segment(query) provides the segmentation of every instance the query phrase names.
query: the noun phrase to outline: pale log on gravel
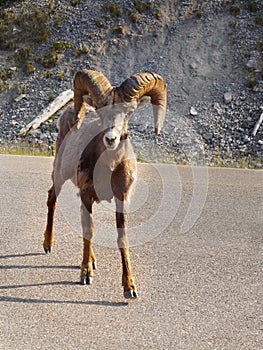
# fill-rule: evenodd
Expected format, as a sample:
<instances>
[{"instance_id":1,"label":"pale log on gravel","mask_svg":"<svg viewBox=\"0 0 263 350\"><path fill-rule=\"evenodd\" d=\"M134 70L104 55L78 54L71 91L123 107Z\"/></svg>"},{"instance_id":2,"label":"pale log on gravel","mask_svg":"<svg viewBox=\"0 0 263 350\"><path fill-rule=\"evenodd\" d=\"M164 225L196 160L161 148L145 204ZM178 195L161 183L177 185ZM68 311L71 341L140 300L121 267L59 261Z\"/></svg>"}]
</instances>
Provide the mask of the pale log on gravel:
<instances>
[{"instance_id":1,"label":"pale log on gravel","mask_svg":"<svg viewBox=\"0 0 263 350\"><path fill-rule=\"evenodd\" d=\"M253 138L256 134L259 128L263 121L263 113L261 113L260 117L255 125L255 126L252 132L252 133Z\"/></svg>"},{"instance_id":2,"label":"pale log on gravel","mask_svg":"<svg viewBox=\"0 0 263 350\"><path fill-rule=\"evenodd\" d=\"M38 128L42 122L44 122L47 120L55 113L68 103L73 97L73 92L70 88L69 90L63 91L55 100L50 103L48 107L43 110L39 116L38 116L32 121L23 128L20 131L20 136L26 136L29 132Z\"/></svg>"}]
</instances>

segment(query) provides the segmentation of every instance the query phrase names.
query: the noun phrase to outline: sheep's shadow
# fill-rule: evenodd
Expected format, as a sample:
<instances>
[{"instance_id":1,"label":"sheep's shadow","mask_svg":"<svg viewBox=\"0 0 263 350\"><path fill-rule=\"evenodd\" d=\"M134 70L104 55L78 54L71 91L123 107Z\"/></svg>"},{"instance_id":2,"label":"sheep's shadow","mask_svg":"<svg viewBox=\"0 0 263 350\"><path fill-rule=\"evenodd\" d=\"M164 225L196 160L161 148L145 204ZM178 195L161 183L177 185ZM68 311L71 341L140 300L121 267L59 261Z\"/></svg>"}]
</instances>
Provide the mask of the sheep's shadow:
<instances>
[{"instance_id":1,"label":"sheep's shadow","mask_svg":"<svg viewBox=\"0 0 263 350\"><path fill-rule=\"evenodd\" d=\"M21 254L16 254L4 255L0 255L0 259L18 258L23 257L31 257L44 255L44 253L25 253Z\"/></svg>"},{"instance_id":2,"label":"sheep's shadow","mask_svg":"<svg viewBox=\"0 0 263 350\"><path fill-rule=\"evenodd\" d=\"M64 304L83 305L87 305L104 306L117 307L121 307L128 306L129 302L121 302L101 301L85 301L67 300L63 300L43 299L23 298L17 297L4 296L0 296L0 302L22 303L31 304Z\"/></svg>"},{"instance_id":3,"label":"sheep's shadow","mask_svg":"<svg viewBox=\"0 0 263 350\"><path fill-rule=\"evenodd\" d=\"M7 265L0 265L0 270L6 270L19 269L17 270L24 269L80 269L80 265L31 265L9 265L5 264ZM16 258L31 257L44 256L47 254L43 253L24 253L22 254L21 254L0 255L0 259L9 259Z\"/></svg>"},{"instance_id":4,"label":"sheep's shadow","mask_svg":"<svg viewBox=\"0 0 263 350\"><path fill-rule=\"evenodd\" d=\"M62 304L85 305L110 306L113 307L123 307L128 305L128 302L122 302L100 301L88 301L66 300L44 299L23 298L19 297L4 296L0 296L0 302L20 303L37 304ZM15 289L36 287L51 286L65 286L80 285L80 282L64 281L57 281L53 282L37 283L32 283L16 285L1 285L0 290L10 290ZM79 269L79 266L57 265L56 266L50 265L4 265L0 266L0 270L16 269L20 270L21 269ZM38 253L30 253L26 254L17 254L1 256L0 255L0 259L5 259L19 257L38 256L44 254Z\"/></svg>"},{"instance_id":5,"label":"sheep's shadow","mask_svg":"<svg viewBox=\"0 0 263 350\"><path fill-rule=\"evenodd\" d=\"M1 267L0 265L0 270L4 270L21 269L72 269L77 270L75 269L80 269L80 266L68 265L2 265Z\"/></svg>"},{"instance_id":6,"label":"sheep's shadow","mask_svg":"<svg viewBox=\"0 0 263 350\"><path fill-rule=\"evenodd\" d=\"M24 284L16 285L2 285L0 286L0 290L17 289L21 288L34 287L50 286L61 285L76 285L81 283L78 283L70 281L57 281L55 282L35 283Z\"/></svg>"},{"instance_id":7,"label":"sheep's shadow","mask_svg":"<svg viewBox=\"0 0 263 350\"><path fill-rule=\"evenodd\" d=\"M128 302L122 302L100 301L88 301L66 300L44 299L23 298L19 297L4 296L0 296L0 302L22 303L35 304L61 304L84 305L93 305L102 306L121 307L128 306ZM0 290L4 290L15 289L30 287L52 286L57 285L79 285L80 283L65 281L56 281L58 282L36 283L28 284L0 286Z\"/></svg>"}]
</instances>

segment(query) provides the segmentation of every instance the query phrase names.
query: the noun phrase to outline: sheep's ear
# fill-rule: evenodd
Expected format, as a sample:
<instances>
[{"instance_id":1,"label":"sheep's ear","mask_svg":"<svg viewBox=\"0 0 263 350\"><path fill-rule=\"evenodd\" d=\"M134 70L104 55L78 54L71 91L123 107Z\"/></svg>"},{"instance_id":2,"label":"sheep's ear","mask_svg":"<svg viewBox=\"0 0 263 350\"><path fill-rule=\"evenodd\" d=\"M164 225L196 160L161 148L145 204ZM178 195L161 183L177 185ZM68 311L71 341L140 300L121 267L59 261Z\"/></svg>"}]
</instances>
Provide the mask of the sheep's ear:
<instances>
[{"instance_id":1,"label":"sheep's ear","mask_svg":"<svg viewBox=\"0 0 263 350\"><path fill-rule=\"evenodd\" d=\"M92 99L90 95L83 95L83 97L82 97L84 102L88 104L89 106L96 107L95 104Z\"/></svg>"},{"instance_id":2,"label":"sheep's ear","mask_svg":"<svg viewBox=\"0 0 263 350\"><path fill-rule=\"evenodd\" d=\"M151 97L149 96L143 96L138 102L137 109L140 108L141 108L147 104L151 102Z\"/></svg>"},{"instance_id":3,"label":"sheep's ear","mask_svg":"<svg viewBox=\"0 0 263 350\"><path fill-rule=\"evenodd\" d=\"M144 106L148 103L151 102L151 98L148 96L144 96L140 99L139 99L138 103L134 102L128 103L128 107L127 114L128 117L132 115L135 110Z\"/></svg>"}]
</instances>

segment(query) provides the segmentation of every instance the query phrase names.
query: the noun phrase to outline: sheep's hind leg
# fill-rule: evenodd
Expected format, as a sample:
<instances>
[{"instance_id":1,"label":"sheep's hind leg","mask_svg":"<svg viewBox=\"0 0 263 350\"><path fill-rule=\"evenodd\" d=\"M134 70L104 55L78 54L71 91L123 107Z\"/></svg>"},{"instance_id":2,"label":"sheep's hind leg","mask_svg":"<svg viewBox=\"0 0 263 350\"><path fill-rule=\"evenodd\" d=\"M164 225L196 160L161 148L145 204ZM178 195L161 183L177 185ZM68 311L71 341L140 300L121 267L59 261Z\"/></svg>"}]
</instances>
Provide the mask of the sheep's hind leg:
<instances>
[{"instance_id":1,"label":"sheep's hind leg","mask_svg":"<svg viewBox=\"0 0 263 350\"><path fill-rule=\"evenodd\" d=\"M118 235L118 246L120 250L121 254L123 271L122 279L122 283L124 290L124 297L130 299L134 299L138 297L138 295L136 287L132 273L130 258L129 254L128 241L126 233L127 221L127 215L124 211L124 201L120 201L115 197L116 205L116 220Z\"/></svg>"},{"instance_id":2,"label":"sheep's hind leg","mask_svg":"<svg viewBox=\"0 0 263 350\"><path fill-rule=\"evenodd\" d=\"M83 258L81 266L80 280L80 284L85 285L85 284L89 285L93 283L94 271L96 268L96 260L95 255L93 251L92 244L92 240L94 233L94 226L92 216L92 201L91 201L85 197L85 192L81 190L81 198L82 202L81 207L81 219L83 234Z\"/></svg>"},{"instance_id":3,"label":"sheep's hind leg","mask_svg":"<svg viewBox=\"0 0 263 350\"><path fill-rule=\"evenodd\" d=\"M47 203L48 209L47 220L46 229L44 235L44 240L43 245L45 253L51 252L51 248L53 247L54 243L54 216L56 207L57 197L58 194L56 193L55 186L53 185L48 192L48 198Z\"/></svg>"}]
</instances>

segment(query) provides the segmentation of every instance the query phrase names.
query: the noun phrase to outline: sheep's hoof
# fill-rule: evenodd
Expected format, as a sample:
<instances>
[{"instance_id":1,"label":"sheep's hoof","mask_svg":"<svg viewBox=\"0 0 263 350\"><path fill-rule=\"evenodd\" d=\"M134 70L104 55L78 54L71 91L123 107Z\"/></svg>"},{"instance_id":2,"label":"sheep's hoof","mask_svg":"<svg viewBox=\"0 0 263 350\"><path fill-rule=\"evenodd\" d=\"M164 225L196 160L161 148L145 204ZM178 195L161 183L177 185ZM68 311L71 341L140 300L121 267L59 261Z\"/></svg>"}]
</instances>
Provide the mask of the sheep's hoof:
<instances>
[{"instance_id":1,"label":"sheep's hoof","mask_svg":"<svg viewBox=\"0 0 263 350\"><path fill-rule=\"evenodd\" d=\"M93 277L83 276L82 278L81 276L80 284L83 285L91 285L93 282Z\"/></svg>"},{"instance_id":2,"label":"sheep's hoof","mask_svg":"<svg viewBox=\"0 0 263 350\"><path fill-rule=\"evenodd\" d=\"M51 253L51 247L46 247L44 244L43 247L46 254Z\"/></svg>"},{"instance_id":3,"label":"sheep's hoof","mask_svg":"<svg viewBox=\"0 0 263 350\"><path fill-rule=\"evenodd\" d=\"M136 290L128 290L130 291L125 291L124 293L124 297L127 299L134 299L138 298L138 294Z\"/></svg>"},{"instance_id":4,"label":"sheep's hoof","mask_svg":"<svg viewBox=\"0 0 263 350\"><path fill-rule=\"evenodd\" d=\"M95 260L92 264L93 270L96 270L97 269L97 265Z\"/></svg>"},{"instance_id":5,"label":"sheep's hoof","mask_svg":"<svg viewBox=\"0 0 263 350\"><path fill-rule=\"evenodd\" d=\"M93 282L93 277L86 277L86 283L87 285L91 285Z\"/></svg>"}]
</instances>

